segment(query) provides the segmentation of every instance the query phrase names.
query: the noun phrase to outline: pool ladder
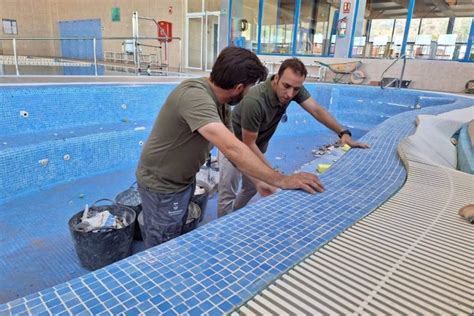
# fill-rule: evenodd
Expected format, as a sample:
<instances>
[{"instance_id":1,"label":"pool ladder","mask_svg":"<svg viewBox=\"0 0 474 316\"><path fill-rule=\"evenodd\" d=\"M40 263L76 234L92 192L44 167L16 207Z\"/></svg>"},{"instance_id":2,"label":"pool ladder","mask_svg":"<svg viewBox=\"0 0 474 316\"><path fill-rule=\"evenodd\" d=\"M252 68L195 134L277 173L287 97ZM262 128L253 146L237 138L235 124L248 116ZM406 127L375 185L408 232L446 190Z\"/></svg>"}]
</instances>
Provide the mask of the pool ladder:
<instances>
[{"instance_id":1,"label":"pool ladder","mask_svg":"<svg viewBox=\"0 0 474 316\"><path fill-rule=\"evenodd\" d=\"M382 74L380 82L380 87L383 89L390 86L395 82L398 80L398 88L401 88L404 74L406 62L406 55L404 54L402 55L401 55L397 58L386 68ZM384 75L391 67L397 63L400 59L403 59L403 63L400 77L399 79L395 78L393 79L388 83L384 85L383 82Z\"/></svg>"}]
</instances>

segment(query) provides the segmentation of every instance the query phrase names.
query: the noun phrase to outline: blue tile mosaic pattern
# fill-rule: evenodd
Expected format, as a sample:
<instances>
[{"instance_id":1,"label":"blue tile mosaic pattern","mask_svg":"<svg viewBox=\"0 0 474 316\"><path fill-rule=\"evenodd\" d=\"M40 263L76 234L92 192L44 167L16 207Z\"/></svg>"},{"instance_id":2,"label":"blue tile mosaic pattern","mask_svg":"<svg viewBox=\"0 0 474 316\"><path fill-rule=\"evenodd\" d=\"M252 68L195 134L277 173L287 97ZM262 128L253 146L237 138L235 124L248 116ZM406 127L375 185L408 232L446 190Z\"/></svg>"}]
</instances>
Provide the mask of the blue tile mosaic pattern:
<instances>
[{"instance_id":1,"label":"blue tile mosaic pattern","mask_svg":"<svg viewBox=\"0 0 474 316\"><path fill-rule=\"evenodd\" d=\"M125 85L117 86L103 85L79 86L73 85L59 86L4 87L0 88L0 128L3 132L0 136L0 165L9 167L0 171L0 202L4 202L23 194L75 179L117 169L137 160L141 151L141 145L145 142L154 119L166 97L176 84L144 85ZM39 160L49 159L47 165L40 165ZM26 111L29 116L23 117L20 111ZM68 155L69 159L65 161L64 156ZM28 170L27 174L21 170Z\"/></svg>"},{"instance_id":2,"label":"blue tile mosaic pattern","mask_svg":"<svg viewBox=\"0 0 474 316\"><path fill-rule=\"evenodd\" d=\"M361 104L383 102L396 95L395 100L403 100L406 111L389 118L368 132L362 140L372 145L370 150L351 150L320 177L326 188L325 193L313 195L298 191L283 191L166 243L84 276L0 306L0 314L115 314L125 312L130 315L144 313L152 314L163 313L174 315L186 313L192 315L207 313L213 315L229 312L250 298L277 277L373 210L398 190L405 180L406 173L396 153L398 142L415 131L415 116L422 113L435 114L472 105L474 100L460 97L449 104L410 110L421 94L431 94L411 91L403 95L401 90L390 90L386 92L369 88L352 88L329 85L339 95L357 93L362 100ZM322 103L336 115L350 111L349 107L358 105L353 101L339 110L335 107L343 105L330 97ZM285 126L283 132L304 128L305 124L295 124L299 112L295 111L293 123ZM311 85L310 89L315 95L321 90L330 95L321 86ZM373 127L374 122L369 119L360 123ZM344 123L351 122L351 117L341 118Z\"/></svg>"}]
</instances>

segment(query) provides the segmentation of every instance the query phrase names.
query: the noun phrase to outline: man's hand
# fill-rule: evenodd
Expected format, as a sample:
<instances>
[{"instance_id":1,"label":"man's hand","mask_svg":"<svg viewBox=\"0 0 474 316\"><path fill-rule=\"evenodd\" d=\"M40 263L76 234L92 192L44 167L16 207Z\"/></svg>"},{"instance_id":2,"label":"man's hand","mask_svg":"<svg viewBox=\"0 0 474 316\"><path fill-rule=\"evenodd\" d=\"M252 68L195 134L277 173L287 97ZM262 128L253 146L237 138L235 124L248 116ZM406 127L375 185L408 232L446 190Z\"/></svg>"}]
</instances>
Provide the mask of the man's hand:
<instances>
[{"instance_id":1,"label":"man's hand","mask_svg":"<svg viewBox=\"0 0 474 316\"><path fill-rule=\"evenodd\" d=\"M278 186L283 189L301 189L309 193L323 192L324 188L320 181L318 177L310 173L303 172L297 173L289 176L285 176L279 181Z\"/></svg>"},{"instance_id":2,"label":"man's hand","mask_svg":"<svg viewBox=\"0 0 474 316\"><path fill-rule=\"evenodd\" d=\"M278 188L270 185L262 181L258 180L256 180L255 183L256 188L259 194L264 197L267 196L268 196L276 192Z\"/></svg>"},{"instance_id":3,"label":"man's hand","mask_svg":"<svg viewBox=\"0 0 474 316\"><path fill-rule=\"evenodd\" d=\"M342 145L348 144L351 148L360 148L364 149L369 148L369 145L364 143L361 143L353 140L351 136L347 134L345 134L341 137L340 141Z\"/></svg>"}]
</instances>

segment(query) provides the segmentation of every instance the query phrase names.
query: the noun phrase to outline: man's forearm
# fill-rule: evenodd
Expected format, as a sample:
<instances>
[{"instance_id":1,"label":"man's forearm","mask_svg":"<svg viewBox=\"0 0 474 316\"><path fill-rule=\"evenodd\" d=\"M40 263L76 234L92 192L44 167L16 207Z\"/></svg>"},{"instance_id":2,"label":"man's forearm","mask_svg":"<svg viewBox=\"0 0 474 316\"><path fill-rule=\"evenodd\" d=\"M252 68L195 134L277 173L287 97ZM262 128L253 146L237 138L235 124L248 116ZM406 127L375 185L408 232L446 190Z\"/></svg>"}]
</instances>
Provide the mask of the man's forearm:
<instances>
[{"instance_id":1,"label":"man's forearm","mask_svg":"<svg viewBox=\"0 0 474 316\"><path fill-rule=\"evenodd\" d=\"M271 164L268 161L255 143L248 145L251 150L268 166L271 168L272 168Z\"/></svg>"},{"instance_id":2,"label":"man's forearm","mask_svg":"<svg viewBox=\"0 0 474 316\"><path fill-rule=\"evenodd\" d=\"M337 134L341 132L343 128L336 120L336 119L331 116L327 111L322 108L318 111L314 111L314 113L312 113L313 117L324 125L328 128L332 130Z\"/></svg>"}]
</instances>

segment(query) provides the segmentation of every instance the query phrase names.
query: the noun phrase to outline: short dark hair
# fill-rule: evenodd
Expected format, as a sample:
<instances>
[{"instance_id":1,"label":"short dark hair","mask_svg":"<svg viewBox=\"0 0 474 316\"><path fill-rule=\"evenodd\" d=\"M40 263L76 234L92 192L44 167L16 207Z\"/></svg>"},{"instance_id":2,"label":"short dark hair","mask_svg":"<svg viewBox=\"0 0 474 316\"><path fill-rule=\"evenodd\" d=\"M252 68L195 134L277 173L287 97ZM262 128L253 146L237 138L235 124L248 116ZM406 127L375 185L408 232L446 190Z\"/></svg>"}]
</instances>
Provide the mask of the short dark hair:
<instances>
[{"instance_id":1,"label":"short dark hair","mask_svg":"<svg viewBox=\"0 0 474 316\"><path fill-rule=\"evenodd\" d=\"M303 76L306 78L307 74L307 70L304 64L297 58L289 58L291 59L286 59L281 65L278 71L278 77L281 77L286 69L289 68L293 70L296 74Z\"/></svg>"},{"instance_id":2,"label":"short dark hair","mask_svg":"<svg viewBox=\"0 0 474 316\"><path fill-rule=\"evenodd\" d=\"M231 89L236 85L241 83L246 86L266 79L267 75L267 70L258 57L252 52L243 48L232 46L222 50L214 64L210 76L212 83L223 89Z\"/></svg>"}]
</instances>

